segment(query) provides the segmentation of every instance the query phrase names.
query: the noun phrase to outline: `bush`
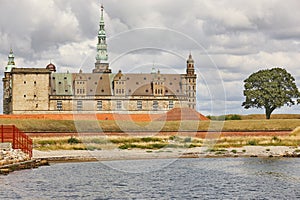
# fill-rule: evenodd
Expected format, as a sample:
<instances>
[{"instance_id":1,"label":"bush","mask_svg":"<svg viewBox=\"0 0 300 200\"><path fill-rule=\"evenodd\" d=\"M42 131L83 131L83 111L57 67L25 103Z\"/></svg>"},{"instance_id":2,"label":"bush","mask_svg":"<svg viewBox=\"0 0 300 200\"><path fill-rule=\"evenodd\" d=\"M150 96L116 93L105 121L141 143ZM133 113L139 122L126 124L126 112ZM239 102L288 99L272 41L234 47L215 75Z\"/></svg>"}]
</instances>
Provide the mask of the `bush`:
<instances>
[{"instance_id":1,"label":"bush","mask_svg":"<svg viewBox=\"0 0 300 200\"><path fill-rule=\"evenodd\" d=\"M238 150L234 149L230 151L235 154L238 152L236 151Z\"/></svg>"},{"instance_id":2,"label":"bush","mask_svg":"<svg viewBox=\"0 0 300 200\"><path fill-rule=\"evenodd\" d=\"M185 143L190 143L192 141L191 137L186 137L184 140Z\"/></svg>"},{"instance_id":3,"label":"bush","mask_svg":"<svg viewBox=\"0 0 300 200\"><path fill-rule=\"evenodd\" d=\"M70 137L67 142L69 143L67 144L78 144L82 142L78 139L72 136L71 135L71 139Z\"/></svg>"},{"instance_id":4,"label":"bush","mask_svg":"<svg viewBox=\"0 0 300 200\"><path fill-rule=\"evenodd\" d=\"M230 118L230 120L241 120L241 116L239 115L234 114L234 116L233 114Z\"/></svg>"},{"instance_id":5,"label":"bush","mask_svg":"<svg viewBox=\"0 0 300 200\"><path fill-rule=\"evenodd\" d=\"M253 145L251 146L257 145L257 141L253 140L251 140L246 143L249 145Z\"/></svg>"}]
</instances>

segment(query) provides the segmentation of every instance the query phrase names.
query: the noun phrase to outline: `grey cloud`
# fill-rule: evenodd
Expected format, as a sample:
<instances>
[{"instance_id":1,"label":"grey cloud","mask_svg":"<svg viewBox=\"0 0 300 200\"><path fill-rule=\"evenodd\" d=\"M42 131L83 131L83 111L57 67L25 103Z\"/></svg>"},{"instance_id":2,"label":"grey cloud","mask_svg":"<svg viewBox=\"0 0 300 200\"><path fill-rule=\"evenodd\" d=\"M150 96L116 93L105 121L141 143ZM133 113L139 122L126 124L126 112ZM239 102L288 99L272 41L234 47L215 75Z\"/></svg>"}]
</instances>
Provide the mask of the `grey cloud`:
<instances>
[{"instance_id":1,"label":"grey cloud","mask_svg":"<svg viewBox=\"0 0 300 200\"><path fill-rule=\"evenodd\" d=\"M232 113L249 113L262 111L253 109L245 110L240 106L243 100L242 89L244 79L254 72L260 69L278 66L285 66L296 79L296 83L300 86L300 77L299 64L300 60L299 43L300 38L299 21L300 15L299 11L300 2L296 0L281 1L255 0L251 1L225 0L216 1L198 0L176 0L152 1L128 0L124 1L114 0L103 0L108 41L109 58L114 72L120 69L129 72L135 69L139 72L148 73L154 62L157 68L162 68L163 73L167 73L172 68L173 73L183 73L185 69L185 60L190 50L194 57L199 79L198 102L199 109L207 113L220 113L224 112L224 106L217 105L225 102L224 96L226 96L227 112ZM90 72L94 65L100 12L100 2L96 0L47 0L43 1L23 0L0 0L0 64L3 68L7 63L7 56L11 45L14 50L18 66L32 66L41 67L46 65L50 59L57 65L59 71L63 72L67 70L75 72L82 68L85 72ZM277 112L294 112L283 107ZM295 113L299 111L299 106L294 106Z\"/></svg>"}]
</instances>

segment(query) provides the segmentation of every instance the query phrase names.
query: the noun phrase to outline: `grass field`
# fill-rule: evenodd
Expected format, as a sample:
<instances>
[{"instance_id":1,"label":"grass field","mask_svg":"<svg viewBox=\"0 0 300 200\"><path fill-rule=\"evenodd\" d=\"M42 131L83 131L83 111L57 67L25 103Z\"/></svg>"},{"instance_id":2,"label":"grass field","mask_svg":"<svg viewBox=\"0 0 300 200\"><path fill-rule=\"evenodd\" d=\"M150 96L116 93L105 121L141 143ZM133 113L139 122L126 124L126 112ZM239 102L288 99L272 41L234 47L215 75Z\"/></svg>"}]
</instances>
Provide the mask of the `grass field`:
<instances>
[{"instance_id":1,"label":"grass field","mask_svg":"<svg viewBox=\"0 0 300 200\"><path fill-rule=\"evenodd\" d=\"M252 131L285 130L289 130L291 131L300 126L300 119L282 119L260 120L238 120L216 121L165 121L142 122L124 121L112 121L106 120L102 121L88 120L80 120L76 121L70 120L62 120L18 119L0 119L0 124L14 124L21 130L25 132L96 132L112 132L145 131L205 131L209 130L214 131Z\"/></svg>"}]
</instances>

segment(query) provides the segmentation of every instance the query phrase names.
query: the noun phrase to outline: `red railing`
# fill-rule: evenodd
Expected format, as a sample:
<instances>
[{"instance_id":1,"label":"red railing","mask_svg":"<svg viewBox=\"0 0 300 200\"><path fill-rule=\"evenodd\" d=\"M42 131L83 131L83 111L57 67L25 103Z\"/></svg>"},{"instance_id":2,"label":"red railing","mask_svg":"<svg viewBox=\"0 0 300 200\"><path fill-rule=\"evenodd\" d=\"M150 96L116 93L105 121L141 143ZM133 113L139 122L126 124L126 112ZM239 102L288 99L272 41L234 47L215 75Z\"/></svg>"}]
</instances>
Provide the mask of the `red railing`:
<instances>
[{"instance_id":1,"label":"red railing","mask_svg":"<svg viewBox=\"0 0 300 200\"><path fill-rule=\"evenodd\" d=\"M12 143L12 148L15 149L19 149L23 151L24 153L29 154L30 158L32 157L32 139L28 137L25 133L19 130L16 126L12 125L1 125L0 128L0 142L8 142Z\"/></svg>"}]
</instances>

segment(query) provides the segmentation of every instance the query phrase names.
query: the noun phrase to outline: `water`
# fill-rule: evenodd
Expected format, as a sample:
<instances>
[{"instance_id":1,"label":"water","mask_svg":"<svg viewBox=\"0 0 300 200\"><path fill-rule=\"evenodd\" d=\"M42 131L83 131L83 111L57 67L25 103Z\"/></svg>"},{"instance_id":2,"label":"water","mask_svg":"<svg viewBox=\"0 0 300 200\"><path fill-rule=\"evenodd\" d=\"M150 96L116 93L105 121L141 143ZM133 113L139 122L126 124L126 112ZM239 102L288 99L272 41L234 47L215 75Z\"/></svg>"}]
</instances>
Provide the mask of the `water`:
<instances>
[{"instance_id":1,"label":"water","mask_svg":"<svg viewBox=\"0 0 300 200\"><path fill-rule=\"evenodd\" d=\"M66 163L54 164L48 167L41 167L37 169L14 172L6 176L0 176L0 199L295 199L300 198L300 159L294 158L267 159L255 158L201 158L197 159L183 159L173 160L167 159L123 161L114 161L87 163Z\"/></svg>"}]
</instances>

